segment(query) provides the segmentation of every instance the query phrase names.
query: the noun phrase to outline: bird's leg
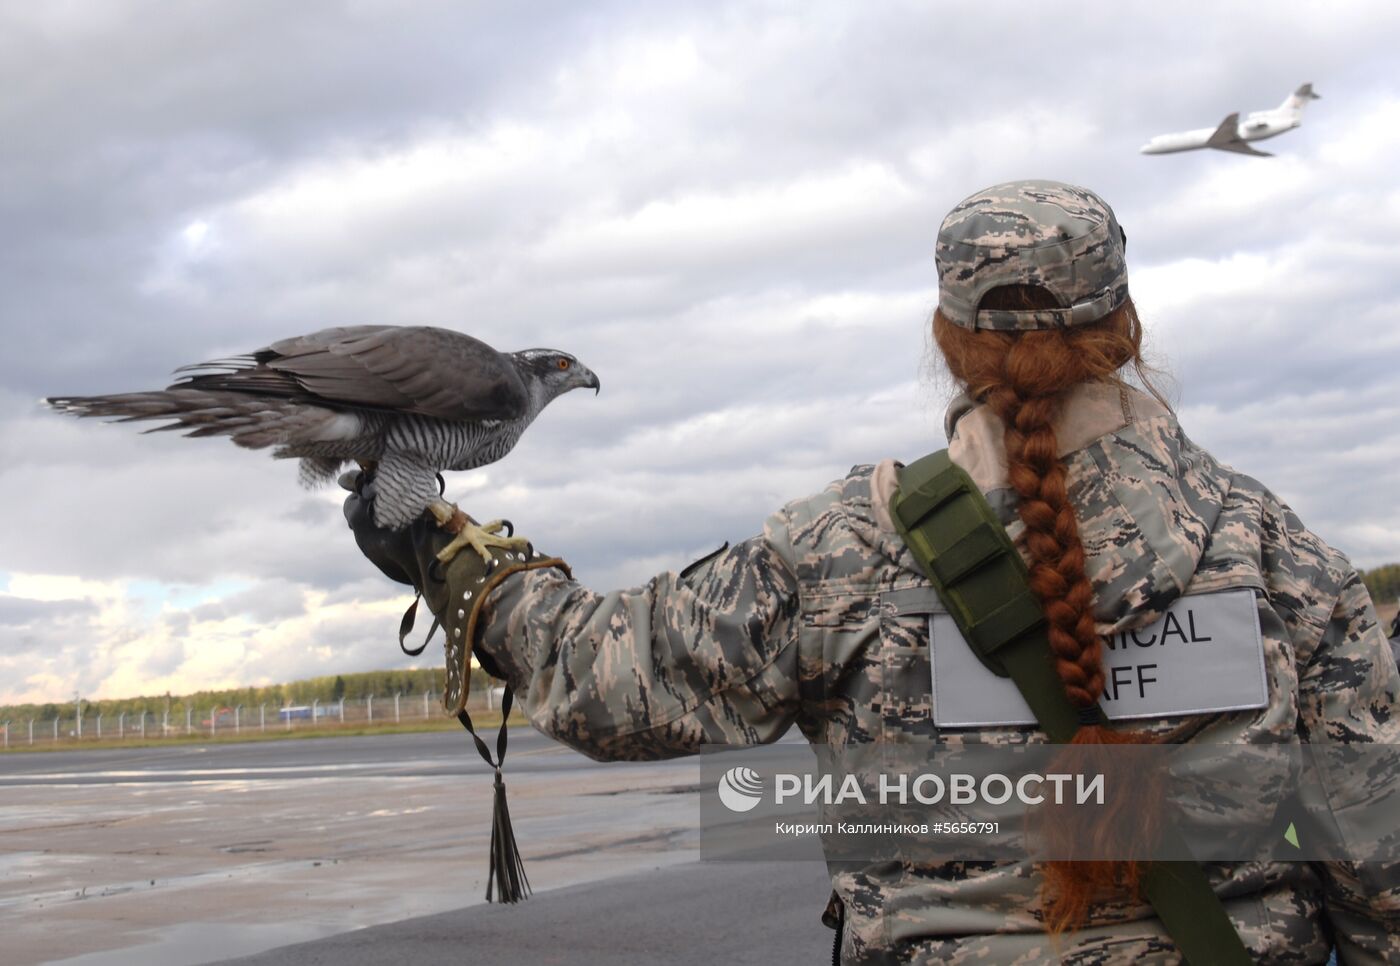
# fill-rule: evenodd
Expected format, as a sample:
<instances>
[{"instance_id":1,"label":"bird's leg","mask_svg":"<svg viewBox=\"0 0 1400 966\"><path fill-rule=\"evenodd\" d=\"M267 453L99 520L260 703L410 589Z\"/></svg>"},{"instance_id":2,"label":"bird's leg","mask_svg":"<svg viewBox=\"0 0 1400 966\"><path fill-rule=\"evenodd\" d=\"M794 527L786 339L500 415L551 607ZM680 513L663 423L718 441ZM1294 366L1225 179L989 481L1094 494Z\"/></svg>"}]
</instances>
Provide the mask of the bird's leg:
<instances>
[{"instance_id":1,"label":"bird's leg","mask_svg":"<svg viewBox=\"0 0 1400 966\"><path fill-rule=\"evenodd\" d=\"M529 546L529 541L522 537L504 537L496 535L504 528L503 522L498 520L479 526L466 514L453 504L439 498L428 505L427 509L433 516L441 528L454 535L452 541L437 554L438 559L444 563L448 562L463 548L469 546L487 562L492 559L490 548L494 547L523 553Z\"/></svg>"},{"instance_id":2,"label":"bird's leg","mask_svg":"<svg viewBox=\"0 0 1400 966\"><path fill-rule=\"evenodd\" d=\"M378 468L378 461L355 459L354 462L360 467L360 472L356 475L354 489L357 494L363 494L364 487L370 484Z\"/></svg>"},{"instance_id":3,"label":"bird's leg","mask_svg":"<svg viewBox=\"0 0 1400 966\"><path fill-rule=\"evenodd\" d=\"M470 521L469 517L453 504L438 497L427 506L427 510L432 514L441 528L456 535Z\"/></svg>"}]
</instances>

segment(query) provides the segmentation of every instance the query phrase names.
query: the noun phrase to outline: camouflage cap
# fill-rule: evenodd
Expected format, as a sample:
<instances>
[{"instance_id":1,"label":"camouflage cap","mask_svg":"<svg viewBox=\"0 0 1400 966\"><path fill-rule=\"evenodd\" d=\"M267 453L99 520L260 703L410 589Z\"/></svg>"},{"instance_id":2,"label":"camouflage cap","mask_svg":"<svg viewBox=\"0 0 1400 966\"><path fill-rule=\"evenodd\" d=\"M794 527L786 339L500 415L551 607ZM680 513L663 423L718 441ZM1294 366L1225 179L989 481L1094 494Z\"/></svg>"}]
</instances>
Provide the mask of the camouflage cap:
<instances>
[{"instance_id":1,"label":"camouflage cap","mask_svg":"<svg viewBox=\"0 0 1400 966\"><path fill-rule=\"evenodd\" d=\"M1128 296L1124 235L1109 205L1088 189L1052 181L1028 180L1001 184L983 190L963 200L945 217L938 235L935 257L939 279L939 310L951 322L968 329L1024 330L1071 326L1096 321L1121 305ZM1032 285L1048 290L1060 303L1061 308L1037 310L978 309L979 303L989 290L1006 285Z\"/></svg>"}]
</instances>

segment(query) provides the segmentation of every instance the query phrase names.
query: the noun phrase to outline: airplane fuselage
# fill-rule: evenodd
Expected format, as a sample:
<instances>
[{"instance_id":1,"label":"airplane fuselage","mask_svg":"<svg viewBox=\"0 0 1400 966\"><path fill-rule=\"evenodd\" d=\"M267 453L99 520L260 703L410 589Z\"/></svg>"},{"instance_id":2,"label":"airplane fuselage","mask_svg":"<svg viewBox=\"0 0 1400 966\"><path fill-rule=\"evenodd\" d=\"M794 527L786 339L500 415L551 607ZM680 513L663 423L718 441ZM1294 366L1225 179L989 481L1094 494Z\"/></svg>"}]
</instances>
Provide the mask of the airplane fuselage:
<instances>
[{"instance_id":1,"label":"airplane fuselage","mask_svg":"<svg viewBox=\"0 0 1400 966\"><path fill-rule=\"evenodd\" d=\"M1319 98L1308 82L1295 90L1279 107L1269 110L1252 112L1241 119L1238 113L1228 114L1216 128L1204 128L1154 137L1139 149L1142 154L1164 154L1208 148L1238 153L1268 156L1267 153L1251 148L1248 143L1274 137L1300 126L1303 109L1307 102Z\"/></svg>"},{"instance_id":2,"label":"airplane fuselage","mask_svg":"<svg viewBox=\"0 0 1400 966\"><path fill-rule=\"evenodd\" d=\"M1277 111L1252 112L1235 126L1238 140L1249 142L1271 138L1300 126L1301 117L1291 114L1285 115ZM1189 131L1162 135L1153 138L1139 150L1144 154L1163 154L1205 148L1217 128L1202 128Z\"/></svg>"}]
</instances>

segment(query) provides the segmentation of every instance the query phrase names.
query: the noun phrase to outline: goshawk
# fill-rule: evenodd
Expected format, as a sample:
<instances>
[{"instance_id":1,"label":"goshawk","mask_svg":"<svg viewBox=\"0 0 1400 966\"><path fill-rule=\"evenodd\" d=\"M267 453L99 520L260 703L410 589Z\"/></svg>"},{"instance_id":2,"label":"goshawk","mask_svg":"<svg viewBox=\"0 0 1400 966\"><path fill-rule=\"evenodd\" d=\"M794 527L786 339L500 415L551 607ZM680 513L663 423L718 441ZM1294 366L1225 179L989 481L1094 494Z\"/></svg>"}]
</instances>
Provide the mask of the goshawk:
<instances>
[{"instance_id":1,"label":"goshawk","mask_svg":"<svg viewBox=\"0 0 1400 966\"><path fill-rule=\"evenodd\" d=\"M427 510L456 537L442 555L445 560L466 544L486 556L490 546L523 546L523 539L499 536L499 522L477 527L440 495L438 472L477 468L505 457L531 422L556 397L574 388L600 388L598 377L569 353L545 348L502 353L472 336L440 328L369 325L326 329L286 339L247 354L180 368L185 377L165 390L84 397L51 397L46 402L61 411L84 417L116 417L117 421L168 419L173 422L147 431L186 429L186 436L228 435L239 446L256 449L272 447L275 458L299 458L301 482L310 487L335 478L347 460L375 469L374 521L380 526L401 529Z\"/></svg>"}]
</instances>

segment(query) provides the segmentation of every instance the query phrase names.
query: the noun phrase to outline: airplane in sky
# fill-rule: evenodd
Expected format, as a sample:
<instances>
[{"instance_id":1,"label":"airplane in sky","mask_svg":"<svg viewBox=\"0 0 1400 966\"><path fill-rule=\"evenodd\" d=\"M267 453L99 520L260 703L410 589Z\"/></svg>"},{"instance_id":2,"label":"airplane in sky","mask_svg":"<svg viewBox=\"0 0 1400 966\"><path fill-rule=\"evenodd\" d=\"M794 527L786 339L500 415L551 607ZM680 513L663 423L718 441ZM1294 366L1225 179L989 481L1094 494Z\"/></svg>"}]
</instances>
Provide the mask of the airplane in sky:
<instances>
[{"instance_id":1,"label":"airplane in sky","mask_svg":"<svg viewBox=\"0 0 1400 966\"><path fill-rule=\"evenodd\" d=\"M1320 98L1313 92L1311 83L1306 83L1296 89L1277 109L1249 113L1242 122L1238 112L1229 114L1216 128L1205 128L1155 137L1140 148L1140 153L1152 155L1172 153L1207 148L1265 157L1273 155L1251 147L1249 142L1270 138L1300 126L1304 107L1308 101Z\"/></svg>"}]
</instances>

